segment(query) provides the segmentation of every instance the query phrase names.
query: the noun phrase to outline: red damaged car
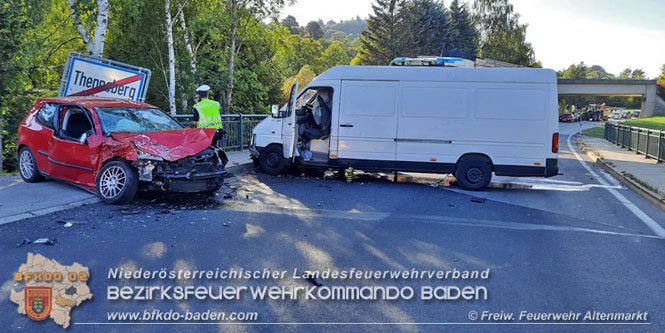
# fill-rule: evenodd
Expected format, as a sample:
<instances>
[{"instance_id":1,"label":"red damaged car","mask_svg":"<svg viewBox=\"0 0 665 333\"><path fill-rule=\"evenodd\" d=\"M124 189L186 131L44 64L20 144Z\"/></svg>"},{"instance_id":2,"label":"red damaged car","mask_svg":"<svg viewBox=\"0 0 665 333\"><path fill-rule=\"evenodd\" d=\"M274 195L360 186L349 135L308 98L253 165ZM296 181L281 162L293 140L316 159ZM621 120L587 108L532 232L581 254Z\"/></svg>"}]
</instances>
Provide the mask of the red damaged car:
<instances>
[{"instance_id":1,"label":"red damaged car","mask_svg":"<svg viewBox=\"0 0 665 333\"><path fill-rule=\"evenodd\" d=\"M215 129L187 129L174 119L158 108L149 104L117 99L90 97L60 97L39 99L18 128L18 155L20 176L27 182L36 182L46 177L62 180L96 192L102 201L108 203L125 203L131 201L138 190L159 190L179 192L215 192L222 186L226 173L224 169L228 159L223 151L212 145Z\"/></svg>"}]
</instances>

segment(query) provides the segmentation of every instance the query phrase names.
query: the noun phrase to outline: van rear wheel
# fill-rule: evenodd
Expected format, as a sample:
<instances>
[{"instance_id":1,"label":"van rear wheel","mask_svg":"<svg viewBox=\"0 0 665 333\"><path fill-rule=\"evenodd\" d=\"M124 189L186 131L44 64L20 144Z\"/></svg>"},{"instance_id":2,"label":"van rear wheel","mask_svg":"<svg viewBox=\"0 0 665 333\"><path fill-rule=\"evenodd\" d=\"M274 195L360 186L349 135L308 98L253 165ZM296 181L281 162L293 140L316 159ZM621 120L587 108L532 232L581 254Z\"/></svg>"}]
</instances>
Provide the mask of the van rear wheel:
<instances>
[{"instance_id":1,"label":"van rear wheel","mask_svg":"<svg viewBox=\"0 0 665 333\"><path fill-rule=\"evenodd\" d=\"M282 147L276 145L272 145L265 148L261 153L259 157L259 164L260 170L264 173L272 175L278 175L284 172L288 166L288 162L283 156L283 152Z\"/></svg>"},{"instance_id":2,"label":"van rear wheel","mask_svg":"<svg viewBox=\"0 0 665 333\"><path fill-rule=\"evenodd\" d=\"M485 160L478 158L470 158L460 161L457 165L455 175L458 184L462 189L475 191L485 189L490 183L492 176L492 172L490 164Z\"/></svg>"}]
</instances>

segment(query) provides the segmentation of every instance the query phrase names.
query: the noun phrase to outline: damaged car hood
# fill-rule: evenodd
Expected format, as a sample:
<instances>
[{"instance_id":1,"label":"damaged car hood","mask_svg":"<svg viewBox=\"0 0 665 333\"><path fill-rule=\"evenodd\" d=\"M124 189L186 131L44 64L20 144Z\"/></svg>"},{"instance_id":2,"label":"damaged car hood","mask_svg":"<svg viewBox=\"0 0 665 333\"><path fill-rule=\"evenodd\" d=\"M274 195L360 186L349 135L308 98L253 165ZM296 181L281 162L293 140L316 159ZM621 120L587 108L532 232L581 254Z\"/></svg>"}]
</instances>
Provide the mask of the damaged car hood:
<instances>
[{"instance_id":1,"label":"damaged car hood","mask_svg":"<svg viewBox=\"0 0 665 333\"><path fill-rule=\"evenodd\" d=\"M115 140L132 145L142 152L147 153L171 162L195 155L207 148L211 146L213 138L216 132L216 129L184 129L168 131L143 133L110 133Z\"/></svg>"}]
</instances>

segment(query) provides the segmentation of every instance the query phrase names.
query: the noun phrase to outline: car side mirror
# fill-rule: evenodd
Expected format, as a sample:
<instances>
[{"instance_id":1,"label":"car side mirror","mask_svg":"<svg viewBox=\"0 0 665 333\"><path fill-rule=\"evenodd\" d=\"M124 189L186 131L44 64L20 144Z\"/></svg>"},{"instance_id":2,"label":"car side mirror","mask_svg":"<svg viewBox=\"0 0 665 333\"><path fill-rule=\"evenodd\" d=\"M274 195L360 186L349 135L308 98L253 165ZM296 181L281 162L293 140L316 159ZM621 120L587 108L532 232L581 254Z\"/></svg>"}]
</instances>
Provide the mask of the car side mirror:
<instances>
[{"instance_id":1,"label":"car side mirror","mask_svg":"<svg viewBox=\"0 0 665 333\"><path fill-rule=\"evenodd\" d=\"M273 118L275 118L279 117L279 105L272 105L271 108L271 113Z\"/></svg>"},{"instance_id":2,"label":"car side mirror","mask_svg":"<svg viewBox=\"0 0 665 333\"><path fill-rule=\"evenodd\" d=\"M87 144L90 134L89 132L85 132L79 139L79 143L82 144Z\"/></svg>"}]
</instances>

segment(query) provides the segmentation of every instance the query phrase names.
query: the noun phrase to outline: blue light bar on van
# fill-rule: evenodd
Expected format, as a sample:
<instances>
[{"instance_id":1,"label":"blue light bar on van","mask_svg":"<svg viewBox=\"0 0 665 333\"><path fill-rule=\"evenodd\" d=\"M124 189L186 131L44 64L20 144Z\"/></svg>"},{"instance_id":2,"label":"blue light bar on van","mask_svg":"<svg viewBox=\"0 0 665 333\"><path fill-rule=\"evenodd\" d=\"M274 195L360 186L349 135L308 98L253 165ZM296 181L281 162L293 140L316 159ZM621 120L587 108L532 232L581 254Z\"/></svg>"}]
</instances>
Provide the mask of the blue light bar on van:
<instances>
[{"instance_id":1,"label":"blue light bar on van","mask_svg":"<svg viewBox=\"0 0 665 333\"><path fill-rule=\"evenodd\" d=\"M402 57L394 59L392 62L391 60L390 66L419 66L442 67L475 67L475 63L469 60L461 58L451 57L423 57L413 58Z\"/></svg>"}]
</instances>

